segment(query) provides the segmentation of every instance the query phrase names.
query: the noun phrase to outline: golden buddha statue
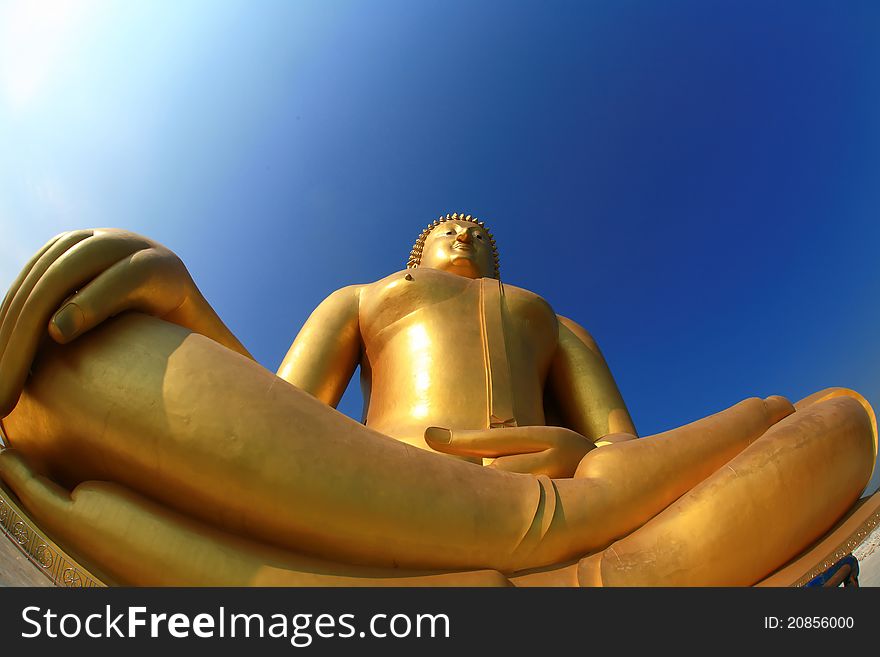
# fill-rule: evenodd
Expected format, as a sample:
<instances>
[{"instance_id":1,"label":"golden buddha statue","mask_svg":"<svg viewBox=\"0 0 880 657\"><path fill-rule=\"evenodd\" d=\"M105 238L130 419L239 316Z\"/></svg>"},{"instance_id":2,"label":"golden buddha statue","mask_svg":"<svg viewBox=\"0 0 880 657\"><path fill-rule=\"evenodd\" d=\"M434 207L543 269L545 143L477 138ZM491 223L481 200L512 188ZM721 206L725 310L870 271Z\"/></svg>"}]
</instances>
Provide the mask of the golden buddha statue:
<instances>
[{"instance_id":1,"label":"golden buddha statue","mask_svg":"<svg viewBox=\"0 0 880 657\"><path fill-rule=\"evenodd\" d=\"M0 414L6 449L0 453L0 476L38 525L108 582L148 585L507 585L533 582L578 585L750 585L764 578L824 534L854 503L870 478L877 451L876 420L866 400L846 388L825 390L793 405L782 397L755 398L678 429L639 439L610 371L590 334L530 291L501 283L495 241L482 221L455 213L435 220L418 238L405 269L373 283L340 288L319 305L303 327L275 375L256 363L206 302L180 260L164 246L132 233L107 229L75 231L55 237L34 256L13 284L0 310ZM363 425L334 409L359 364L365 398Z\"/></svg>"}]
</instances>

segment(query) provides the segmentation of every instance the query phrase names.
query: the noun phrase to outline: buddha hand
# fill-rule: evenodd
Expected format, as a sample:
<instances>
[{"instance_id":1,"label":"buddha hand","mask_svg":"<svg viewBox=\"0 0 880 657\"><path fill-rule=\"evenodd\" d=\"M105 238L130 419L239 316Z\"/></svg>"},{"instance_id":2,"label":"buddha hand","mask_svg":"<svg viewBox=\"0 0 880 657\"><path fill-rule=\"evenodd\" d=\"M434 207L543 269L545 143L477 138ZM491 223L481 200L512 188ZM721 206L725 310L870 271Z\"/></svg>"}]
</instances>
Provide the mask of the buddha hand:
<instances>
[{"instance_id":1,"label":"buddha hand","mask_svg":"<svg viewBox=\"0 0 880 657\"><path fill-rule=\"evenodd\" d=\"M546 475L552 478L573 478L578 465L585 455L595 447L592 442L580 434L562 427L548 426L524 426L478 430L454 430L438 427L430 427L424 432L425 439L431 448L439 452L463 456L490 458L495 459L487 466L505 471Z\"/></svg>"},{"instance_id":2,"label":"buddha hand","mask_svg":"<svg viewBox=\"0 0 880 657\"><path fill-rule=\"evenodd\" d=\"M52 339L63 344L71 341L110 317L126 310L135 310L160 317L167 317L179 309L194 295L201 297L181 260L164 246L136 234L116 229L90 229L62 233L51 240L33 256L13 283L0 308L0 418L9 415L19 399L39 344L44 337L46 326Z\"/></svg>"}]
</instances>

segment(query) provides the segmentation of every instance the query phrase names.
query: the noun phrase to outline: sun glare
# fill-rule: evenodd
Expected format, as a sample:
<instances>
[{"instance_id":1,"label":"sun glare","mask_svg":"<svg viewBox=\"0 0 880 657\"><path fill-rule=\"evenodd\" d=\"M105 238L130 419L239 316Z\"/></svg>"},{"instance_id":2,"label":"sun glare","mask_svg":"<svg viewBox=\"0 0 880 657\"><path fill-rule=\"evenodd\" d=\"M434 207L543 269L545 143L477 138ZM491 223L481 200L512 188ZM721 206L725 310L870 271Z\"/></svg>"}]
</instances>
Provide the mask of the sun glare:
<instances>
[{"instance_id":1,"label":"sun glare","mask_svg":"<svg viewBox=\"0 0 880 657\"><path fill-rule=\"evenodd\" d=\"M0 5L0 83L3 95L10 108L19 111L31 105L50 81L55 70L83 18L97 3L93 0L20 0Z\"/></svg>"}]
</instances>

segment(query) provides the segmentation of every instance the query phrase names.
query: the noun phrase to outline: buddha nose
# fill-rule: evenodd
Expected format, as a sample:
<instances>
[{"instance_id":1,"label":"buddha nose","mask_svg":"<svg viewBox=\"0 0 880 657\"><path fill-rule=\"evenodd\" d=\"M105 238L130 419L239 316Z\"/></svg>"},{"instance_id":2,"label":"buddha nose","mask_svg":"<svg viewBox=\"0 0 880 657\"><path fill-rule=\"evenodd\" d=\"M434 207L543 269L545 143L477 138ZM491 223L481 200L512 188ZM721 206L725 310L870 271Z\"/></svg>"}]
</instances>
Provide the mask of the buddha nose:
<instances>
[{"instance_id":1,"label":"buddha nose","mask_svg":"<svg viewBox=\"0 0 880 657\"><path fill-rule=\"evenodd\" d=\"M457 234L455 239L460 242L469 243L473 240L470 231L470 230L466 230L462 231Z\"/></svg>"}]
</instances>

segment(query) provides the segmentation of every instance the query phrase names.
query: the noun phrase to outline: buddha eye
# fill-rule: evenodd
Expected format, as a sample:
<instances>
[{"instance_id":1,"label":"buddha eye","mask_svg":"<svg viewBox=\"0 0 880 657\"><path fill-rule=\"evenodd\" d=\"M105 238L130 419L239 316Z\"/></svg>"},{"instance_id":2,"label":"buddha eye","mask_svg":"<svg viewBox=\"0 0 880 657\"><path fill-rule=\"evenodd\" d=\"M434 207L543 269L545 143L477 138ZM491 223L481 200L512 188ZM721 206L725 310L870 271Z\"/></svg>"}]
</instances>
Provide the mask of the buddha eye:
<instances>
[{"instance_id":1,"label":"buddha eye","mask_svg":"<svg viewBox=\"0 0 880 657\"><path fill-rule=\"evenodd\" d=\"M476 235L477 239L483 240L483 236L480 234L478 234Z\"/></svg>"},{"instance_id":2,"label":"buddha eye","mask_svg":"<svg viewBox=\"0 0 880 657\"><path fill-rule=\"evenodd\" d=\"M451 231L451 230L447 232L446 235L454 235L454 231Z\"/></svg>"}]
</instances>

